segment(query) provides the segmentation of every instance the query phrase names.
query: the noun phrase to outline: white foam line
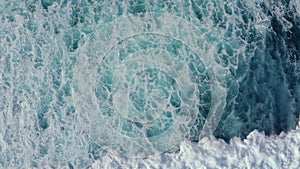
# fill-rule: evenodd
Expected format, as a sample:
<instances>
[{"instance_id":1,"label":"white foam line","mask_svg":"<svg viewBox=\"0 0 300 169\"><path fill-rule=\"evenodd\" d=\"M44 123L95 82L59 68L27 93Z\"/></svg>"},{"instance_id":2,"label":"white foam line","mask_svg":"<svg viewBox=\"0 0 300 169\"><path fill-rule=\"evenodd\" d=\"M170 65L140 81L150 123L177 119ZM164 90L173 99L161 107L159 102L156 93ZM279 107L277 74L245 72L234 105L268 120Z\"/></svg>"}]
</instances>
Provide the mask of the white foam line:
<instances>
[{"instance_id":1,"label":"white foam line","mask_svg":"<svg viewBox=\"0 0 300 169\"><path fill-rule=\"evenodd\" d=\"M241 140L240 138L236 137L231 140L229 144L220 139L218 140L213 137L205 137L198 143L192 143L189 141L185 141L181 143L180 152L171 154L166 153L150 159L126 159L109 154L103 157L103 159L95 161L91 167L95 169L116 167L123 168L188 168L268 168L280 168L285 169L296 168L300 168L300 121L299 122L295 130L291 130L290 132L286 133L283 132L279 135L266 136L256 130L251 132L245 140Z\"/></svg>"}]
</instances>

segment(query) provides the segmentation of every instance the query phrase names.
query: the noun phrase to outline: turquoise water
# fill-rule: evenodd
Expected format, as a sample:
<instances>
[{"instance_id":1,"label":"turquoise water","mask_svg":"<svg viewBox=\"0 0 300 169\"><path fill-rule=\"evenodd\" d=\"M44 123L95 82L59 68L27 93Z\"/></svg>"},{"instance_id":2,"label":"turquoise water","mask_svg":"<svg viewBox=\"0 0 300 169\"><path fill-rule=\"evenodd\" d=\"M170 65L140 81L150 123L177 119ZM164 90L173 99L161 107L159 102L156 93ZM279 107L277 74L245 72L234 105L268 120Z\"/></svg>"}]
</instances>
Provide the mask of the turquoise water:
<instances>
[{"instance_id":1,"label":"turquoise water","mask_svg":"<svg viewBox=\"0 0 300 169\"><path fill-rule=\"evenodd\" d=\"M215 1L128 1L99 1L29 0L25 2L15 1L1 1L0 6L0 40L0 68L1 72L0 85L0 167L5 168L40 168L44 166L78 168L86 168L107 154L123 156L130 158L146 158L166 152L174 153L178 152L180 143L186 139L196 143L203 137L212 135L228 142L234 136L244 138L255 129L270 135L293 129L298 121L300 110L300 59L300 25L298 1L283 1L275 3L269 3L261 1L249 2L237 0Z\"/></svg>"}]
</instances>

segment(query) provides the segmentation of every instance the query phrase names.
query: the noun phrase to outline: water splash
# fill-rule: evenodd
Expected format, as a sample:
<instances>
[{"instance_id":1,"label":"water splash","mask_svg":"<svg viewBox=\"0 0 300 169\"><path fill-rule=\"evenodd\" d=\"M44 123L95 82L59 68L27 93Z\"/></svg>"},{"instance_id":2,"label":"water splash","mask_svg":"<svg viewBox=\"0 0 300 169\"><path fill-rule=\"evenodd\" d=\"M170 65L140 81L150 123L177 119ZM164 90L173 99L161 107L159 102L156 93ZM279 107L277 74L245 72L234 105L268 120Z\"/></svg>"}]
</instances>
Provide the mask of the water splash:
<instances>
[{"instance_id":1,"label":"water splash","mask_svg":"<svg viewBox=\"0 0 300 169\"><path fill-rule=\"evenodd\" d=\"M25 2L9 1L0 3L0 18L2 23L0 27L0 100L0 166L4 168L40 168L44 166L58 167L63 166L82 168L90 166L92 162L110 156L110 153L133 157L147 157L164 152L178 152L180 143L184 140L197 142L203 137L210 135L229 141L234 136L245 138L255 128L269 135L292 129L296 124L300 110L299 63L299 4L297 0L273 3L260 1L249 2L237 0L233 1L131 1L127 2L111 1L96 2L83 0L70 2L61 0L45 1L29 0ZM143 145L138 142L146 140Z\"/></svg>"}]
</instances>

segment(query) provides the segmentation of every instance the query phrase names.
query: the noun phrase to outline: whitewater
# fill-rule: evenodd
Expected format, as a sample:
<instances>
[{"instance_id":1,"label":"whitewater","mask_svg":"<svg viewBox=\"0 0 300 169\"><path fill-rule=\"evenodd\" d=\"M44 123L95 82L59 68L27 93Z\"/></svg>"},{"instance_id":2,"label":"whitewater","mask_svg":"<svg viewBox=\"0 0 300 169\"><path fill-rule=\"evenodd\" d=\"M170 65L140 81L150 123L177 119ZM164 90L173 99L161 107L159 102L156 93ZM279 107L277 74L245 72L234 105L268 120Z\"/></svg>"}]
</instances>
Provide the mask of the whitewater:
<instances>
[{"instance_id":1,"label":"whitewater","mask_svg":"<svg viewBox=\"0 0 300 169\"><path fill-rule=\"evenodd\" d=\"M177 168L300 168L300 15L300 0L284 0L277 2L258 0L249 2L242 0L156 1L138 0L123 1L97 0L44 0L8 1L0 0L0 168Z\"/></svg>"}]
</instances>

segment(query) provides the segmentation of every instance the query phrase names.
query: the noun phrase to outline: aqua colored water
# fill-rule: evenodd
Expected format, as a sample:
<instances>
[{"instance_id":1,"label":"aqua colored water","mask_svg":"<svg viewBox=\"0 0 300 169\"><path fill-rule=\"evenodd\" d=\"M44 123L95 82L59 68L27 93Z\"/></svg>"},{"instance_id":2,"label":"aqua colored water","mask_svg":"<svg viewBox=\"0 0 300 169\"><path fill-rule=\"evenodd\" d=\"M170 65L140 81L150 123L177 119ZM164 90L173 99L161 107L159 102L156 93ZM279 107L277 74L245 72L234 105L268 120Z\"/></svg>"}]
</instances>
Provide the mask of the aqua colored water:
<instances>
[{"instance_id":1,"label":"aqua colored water","mask_svg":"<svg viewBox=\"0 0 300 169\"><path fill-rule=\"evenodd\" d=\"M250 132L255 129L268 135L275 135L295 129L300 112L300 6L297 0L284 0L276 2L232 0L214 1L203 0L195 1L156 1L134 0L129 1L83 0L45 0L7 1L1 0L0 5L0 144L0 168L32 168L53 167L86 168L109 155L124 158L149 158L166 152L177 154L183 141L197 142L203 138L213 136L228 142L234 137L246 138Z\"/></svg>"}]
</instances>

